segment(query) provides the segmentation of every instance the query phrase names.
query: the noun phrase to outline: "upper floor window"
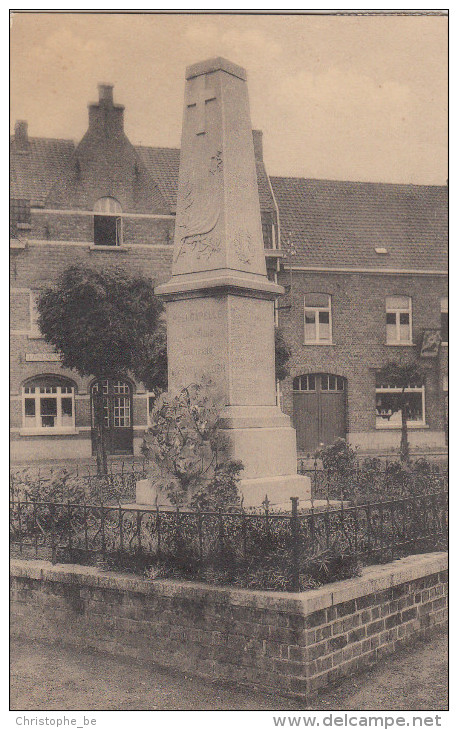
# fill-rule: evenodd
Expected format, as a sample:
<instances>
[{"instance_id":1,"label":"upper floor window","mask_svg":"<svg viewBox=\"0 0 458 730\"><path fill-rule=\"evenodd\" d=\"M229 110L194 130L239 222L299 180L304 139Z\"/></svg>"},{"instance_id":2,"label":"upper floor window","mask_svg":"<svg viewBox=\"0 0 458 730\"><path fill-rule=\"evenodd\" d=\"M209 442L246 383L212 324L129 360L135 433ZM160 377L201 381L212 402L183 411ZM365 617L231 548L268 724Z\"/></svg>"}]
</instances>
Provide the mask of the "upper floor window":
<instances>
[{"instance_id":1,"label":"upper floor window","mask_svg":"<svg viewBox=\"0 0 458 730\"><path fill-rule=\"evenodd\" d=\"M119 246L122 242L122 217L121 219L122 209L120 204L115 198L109 197L105 197L96 201L94 208L94 244L102 246Z\"/></svg>"},{"instance_id":2,"label":"upper floor window","mask_svg":"<svg viewBox=\"0 0 458 730\"><path fill-rule=\"evenodd\" d=\"M443 343L448 343L449 318L448 311L448 297L442 297L441 300L441 339Z\"/></svg>"},{"instance_id":3,"label":"upper floor window","mask_svg":"<svg viewBox=\"0 0 458 730\"><path fill-rule=\"evenodd\" d=\"M74 389L73 383L64 379L51 376L39 376L25 383L22 389L23 413L23 428L38 430L44 430L75 429Z\"/></svg>"},{"instance_id":4,"label":"upper floor window","mask_svg":"<svg viewBox=\"0 0 458 730\"><path fill-rule=\"evenodd\" d=\"M315 344L326 343L330 343L332 339L331 304L331 298L329 294L315 293L310 293L305 295L304 300L304 339L306 344L315 343Z\"/></svg>"},{"instance_id":5,"label":"upper floor window","mask_svg":"<svg viewBox=\"0 0 458 730\"><path fill-rule=\"evenodd\" d=\"M272 214L264 212L261 215L262 229L264 245L264 249L270 249L274 248L274 227Z\"/></svg>"},{"instance_id":6,"label":"upper floor window","mask_svg":"<svg viewBox=\"0 0 458 730\"><path fill-rule=\"evenodd\" d=\"M17 236L19 230L25 228L29 228L31 224L31 219L30 200L26 199L11 199L10 204L10 230L12 237Z\"/></svg>"},{"instance_id":7,"label":"upper floor window","mask_svg":"<svg viewBox=\"0 0 458 730\"><path fill-rule=\"evenodd\" d=\"M386 299L386 344L412 344L412 315L411 298L406 296L388 296Z\"/></svg>"}]
</instances>

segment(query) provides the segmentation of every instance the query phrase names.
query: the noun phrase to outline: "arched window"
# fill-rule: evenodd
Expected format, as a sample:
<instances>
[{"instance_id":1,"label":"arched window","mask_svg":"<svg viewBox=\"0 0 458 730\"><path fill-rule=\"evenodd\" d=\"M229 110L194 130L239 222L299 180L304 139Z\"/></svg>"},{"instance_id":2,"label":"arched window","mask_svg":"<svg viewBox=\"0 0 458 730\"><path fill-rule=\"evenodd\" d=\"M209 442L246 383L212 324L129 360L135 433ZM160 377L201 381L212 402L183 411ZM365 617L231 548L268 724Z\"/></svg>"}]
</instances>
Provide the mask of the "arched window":
<instances>
[{"instance_id":1,"label":"arched window","mask_svg":"<svg viewBox=\"0 0 458 730\"><path fill-rule=\"evenodd\" d=\"M75 412L74 403L75 387L71 380L52 375L35 376L22 386L23 428L30 430L52 431L57 432L75 429Z\"/></svg>"},{"instance_id":2,"label":"arched window","mask_svg":"<svg viewBox=\"0 0 458 730\"><path fill-rule=\"evenodd\" d=\"M119 246L122 242L122 217L121 219L122 209L120 203L115 198L109 197L105 197L97 200L94 206L94 244L102 246Z\"/></svg>"}]
</instances>

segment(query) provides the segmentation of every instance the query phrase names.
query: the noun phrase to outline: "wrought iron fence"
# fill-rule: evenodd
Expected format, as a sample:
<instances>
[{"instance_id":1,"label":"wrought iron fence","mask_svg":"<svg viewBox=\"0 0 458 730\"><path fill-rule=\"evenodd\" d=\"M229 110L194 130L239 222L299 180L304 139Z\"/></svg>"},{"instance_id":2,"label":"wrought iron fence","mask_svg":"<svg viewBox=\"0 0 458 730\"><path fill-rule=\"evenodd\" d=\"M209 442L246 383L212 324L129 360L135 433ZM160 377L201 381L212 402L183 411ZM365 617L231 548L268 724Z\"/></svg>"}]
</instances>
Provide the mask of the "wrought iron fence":
<instances>
[{"instance_id":1,"label":"wrought iron fence","mask_svg":"<svg viewBox=\"0 0 458 730\"><path fill-rule=\"evenodd\" d=\"M206 578L211 571L219 571L219 582L251 586L250 577L261 572L264 577L263 587L297 591L302 589L311 575L325 583L332 561L358 561L366 564L384 562L405 555L445 548L448 527L446 491L439 491L421 496L413 496L365 504L341 505L337 508L316 509L300 510L298 498L291 498L292 512L282 514L271 511L266 501L262 511L252 515L240 508L227 512L210 512L159 508L128 508L116 506L12 500L10 504L10 541L19 553L49 557L55 562L94 562L100 560L109 565L137 570L153 565L168 564L184 576Z\"/></svg>"},{"instance_id":2,"label":"wrought iron fence","mask_svg":"<svg viewBox=\"0 0 458 730\"><path fill-rule=\"evenodd\" d=\"M369 457L363 460L357 460L352 468L326 469L316 458L312 464L304 459L298 460L298 473L310 477L312 499L358 499L358 501L378 501L382 497L401 497L446 490L448 486L448 470L446 464L436 463L423 459L419 459L408 466L404 466L397 460L374 458Z\"/></svg>"},{"instance_id":3,"label":"wrought iron fence","mask_svg":"<svg viewBox=\"0 0 458 730\"><path fill-rule=\"evenodd\" d=\"M130 499L135 501L136 481L147 477L147 459L133 459L128 461L120 460L108 463L108 469L107 474L99 474L91 464L83 466L79 464L71 465L44 467L19 467L10 471L10 499L47 500L42 494L53 493L53 488L61 496L54 501L91 501L107 503Z\"/></svg>"}]
</instances>

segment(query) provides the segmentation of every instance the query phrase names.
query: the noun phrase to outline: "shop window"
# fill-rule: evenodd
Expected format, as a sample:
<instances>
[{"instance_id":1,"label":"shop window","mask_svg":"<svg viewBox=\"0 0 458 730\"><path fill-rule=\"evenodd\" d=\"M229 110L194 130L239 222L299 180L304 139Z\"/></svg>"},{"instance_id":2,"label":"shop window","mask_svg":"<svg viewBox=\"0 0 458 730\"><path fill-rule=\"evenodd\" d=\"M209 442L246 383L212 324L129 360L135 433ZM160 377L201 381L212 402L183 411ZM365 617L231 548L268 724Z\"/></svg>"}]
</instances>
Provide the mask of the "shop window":
<instances>
[{"instance_id":1,"label":"shop window","mask_svg":"<svg viewBox=\"0 0 458 730\"><path fill-rule=\"evenodd\" d=\"M58 378L44 376L29 381L22 387L23 407L23 428L39 431L58 431L64 429L75 429L74 387L71 382Z\"/></svg>"},{"instance_id":2,"label":"shop window","mask_svg":"<svg viewBox=\"0 0 458 730\"><path fill-rule=\"evenodd\" d=\"M420 382L409 383L408 387L405 388L403 396L401 388L391 386L389 383L382 383L377 376L376 387L376 428L401 428L402 424L401 401L401 396L405 399L407 408L407 422L408 426L425 426L425 391L424 384Z\"/></svg>"}]
</instances>

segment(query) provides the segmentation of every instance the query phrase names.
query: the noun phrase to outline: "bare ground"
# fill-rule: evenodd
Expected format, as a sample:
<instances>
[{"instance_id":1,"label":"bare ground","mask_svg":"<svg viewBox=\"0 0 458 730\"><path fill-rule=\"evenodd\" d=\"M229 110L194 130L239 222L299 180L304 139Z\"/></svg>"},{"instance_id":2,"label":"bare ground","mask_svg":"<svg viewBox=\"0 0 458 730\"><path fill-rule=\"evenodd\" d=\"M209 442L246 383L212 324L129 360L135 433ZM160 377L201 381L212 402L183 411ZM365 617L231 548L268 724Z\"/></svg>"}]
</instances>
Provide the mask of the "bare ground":
<instances>
[{"instance_id":1,"label":"bare ground","mask_svg":"<svg viewBox=\"0 0 458 730\"><path fill-rule=\"evenodd\" d=\"M11 644L11 710L246 710L297 711L306 707L303 702L204 680L149 665L143 665L128 659L118 658L98 653L14 640ZM364 710L447 711L447 635L441 632L425 643L421 642L385 659L368 673L346 680L317 697L307 709L321 711Z\"/></svg>"}]
</instances>

